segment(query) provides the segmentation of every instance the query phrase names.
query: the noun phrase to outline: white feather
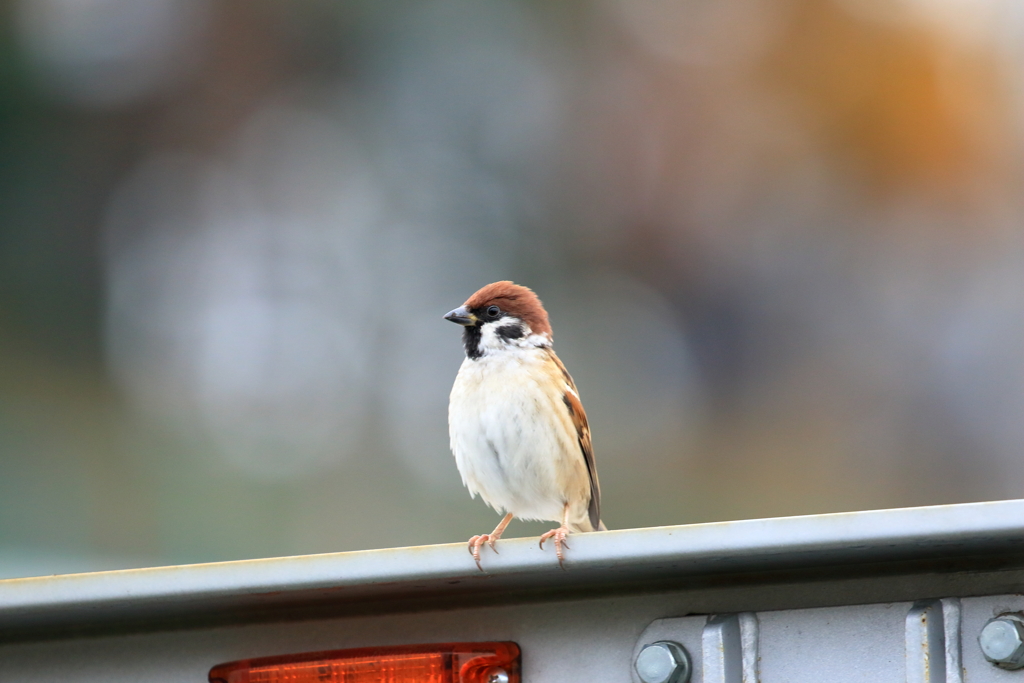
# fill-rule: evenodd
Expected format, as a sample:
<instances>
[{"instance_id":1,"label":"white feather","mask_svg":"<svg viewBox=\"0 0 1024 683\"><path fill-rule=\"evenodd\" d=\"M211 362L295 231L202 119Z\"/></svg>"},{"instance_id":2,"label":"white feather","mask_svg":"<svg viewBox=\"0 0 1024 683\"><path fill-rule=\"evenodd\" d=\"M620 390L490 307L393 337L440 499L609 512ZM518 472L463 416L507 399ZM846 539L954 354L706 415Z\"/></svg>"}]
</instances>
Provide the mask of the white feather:
<instances>
[{"instance_id":1,"label":"white feather","mask_svg":"<svg viewBox=\"0 0 1024 683\"><path fill-rule=\"evenodd\" d=\"M517 340L501 339L495 328L513 323L506 318L483 326L480 345L483 355L477 359L465 359L456 378L450 397L449 420L451 447L464 483L472 495L477 495L498 511L510 512L522 519L561 521L565 503L570 502L570 517L574 526L585 525L589 495L589 476L570 415L563 401L566 385L548 350L550 339L544 335L528 334Z\"/></svg>"}]
</instances>

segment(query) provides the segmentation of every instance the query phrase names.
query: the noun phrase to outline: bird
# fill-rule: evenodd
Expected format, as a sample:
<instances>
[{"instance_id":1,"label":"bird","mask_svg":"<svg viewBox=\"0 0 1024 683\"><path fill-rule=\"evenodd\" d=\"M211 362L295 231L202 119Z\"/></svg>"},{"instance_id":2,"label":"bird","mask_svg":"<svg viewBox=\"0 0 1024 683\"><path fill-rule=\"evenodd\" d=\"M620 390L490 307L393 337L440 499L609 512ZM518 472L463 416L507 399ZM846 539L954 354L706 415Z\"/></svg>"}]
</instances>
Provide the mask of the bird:
<instances>
[{"instance_id":1,"label":"bird","mask_svg":"<svg viewBox=\"0 0 1024 683\"><path fill-rule=\"evenodd\" d=\"M599 483L588 421L576 385L552 347L552 328L542 302L530 288L502 280L483 287L443 318L463 327L464 358L452 387L449 404L449 432L451 449L463 482L473 499L477 496L504 516L492 533L473 536L467 546L481 572L481 548L486 544L497 553L496 544L513 518L559 522L559 526L540 536L540 549L551 538L560 566L563 570L568 534L607 529L601 520Z\"/></svg>"}]
</instances>

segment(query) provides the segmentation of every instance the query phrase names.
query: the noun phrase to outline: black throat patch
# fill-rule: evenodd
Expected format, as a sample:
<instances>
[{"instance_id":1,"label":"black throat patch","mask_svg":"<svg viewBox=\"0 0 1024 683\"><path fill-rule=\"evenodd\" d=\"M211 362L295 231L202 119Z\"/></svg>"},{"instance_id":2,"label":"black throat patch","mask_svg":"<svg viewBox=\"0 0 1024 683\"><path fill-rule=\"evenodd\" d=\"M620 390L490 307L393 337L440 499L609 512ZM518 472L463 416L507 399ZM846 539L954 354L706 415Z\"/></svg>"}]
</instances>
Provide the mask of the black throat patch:
<instances>
[{"instance_id":1,"label":"black throat patch","mask_svg":"<svg viewBox=\"0 0 1024 683\"><path fill-rule=\"evenodd\" d=\"M483 354L480 345L482 334L481 326L478 324L464 327L463 336L463 343L467 357L473 360L479 359Z\"/></svg>"}]
</instances>

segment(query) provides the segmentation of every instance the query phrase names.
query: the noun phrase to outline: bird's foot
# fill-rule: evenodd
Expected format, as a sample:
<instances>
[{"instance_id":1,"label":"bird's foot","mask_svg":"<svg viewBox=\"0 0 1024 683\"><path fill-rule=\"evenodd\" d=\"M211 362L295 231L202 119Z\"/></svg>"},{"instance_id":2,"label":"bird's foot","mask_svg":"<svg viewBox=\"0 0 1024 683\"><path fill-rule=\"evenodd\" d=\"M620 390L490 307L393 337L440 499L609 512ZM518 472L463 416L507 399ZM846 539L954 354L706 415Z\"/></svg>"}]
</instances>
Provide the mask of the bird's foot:
<instances>
[{"instance_id":1,"label":"bird's foot","mask_svg":"<svg viewBox=\"0 0 1024 683\"><path fill-rule=\"evenodd\" d=\"M543 551L543 543L550 538L554 539L555 548L560 567L564 570L564 557L563 546L569 548L566 539L570 531L566 526L563 525L545 533L540 537L540 547Z\"/></svg>"},{"instance_id":2,"label":"bird's foot","mask_svg":"<svg viewBox=\"0 0 1024 683\"><path fill-rule=\"evenodd\" d=\"M496 541L500 539L500 534L490 534L477 535L470 538L468 544L468 548L474 559L478 568L482 571L480 551L485 544L489 545L496 554Z\"/></svg>"},{"instance_id":3,"label":"bird's foot","mask_svg":"<svg viewBox=\"0 0 1024 683\"><path fill-rule=\"evenodd\" d=\"M483 571L481 564L480 550L484 544L488 544L496 554L497 552L496 543L501 537L505 529L513 518L512 513L507 513L499 523L495 529L489 534L477 535L469 539L468 545L469 551L473 556L478 568Z\"/></svg>"}]
</instances>

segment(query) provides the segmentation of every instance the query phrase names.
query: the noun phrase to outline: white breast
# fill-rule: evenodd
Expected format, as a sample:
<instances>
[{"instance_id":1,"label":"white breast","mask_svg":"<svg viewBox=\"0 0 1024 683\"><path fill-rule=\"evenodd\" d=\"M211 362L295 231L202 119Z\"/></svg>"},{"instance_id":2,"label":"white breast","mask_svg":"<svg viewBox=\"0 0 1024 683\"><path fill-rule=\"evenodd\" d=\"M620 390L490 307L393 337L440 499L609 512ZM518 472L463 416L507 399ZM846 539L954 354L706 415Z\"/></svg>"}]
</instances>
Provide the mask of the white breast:
<instances>
[{"instance_id":1,"label":"white breast","mask_svg":"<svg viewBox=\"0 0 1024 683\"><path fill-rule=\"evenodd\" d=\"M565 501L584 506L589 502L589 477L570 416L563 402L560 384L552 379L548 351L538 348L517 348L463 361L451 393L449 415L451 447L464 483L473 495L479 494L485 502L500 511L512 512L518 518L560 521Z\"/></svg>"}]
</instances>

